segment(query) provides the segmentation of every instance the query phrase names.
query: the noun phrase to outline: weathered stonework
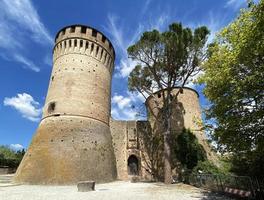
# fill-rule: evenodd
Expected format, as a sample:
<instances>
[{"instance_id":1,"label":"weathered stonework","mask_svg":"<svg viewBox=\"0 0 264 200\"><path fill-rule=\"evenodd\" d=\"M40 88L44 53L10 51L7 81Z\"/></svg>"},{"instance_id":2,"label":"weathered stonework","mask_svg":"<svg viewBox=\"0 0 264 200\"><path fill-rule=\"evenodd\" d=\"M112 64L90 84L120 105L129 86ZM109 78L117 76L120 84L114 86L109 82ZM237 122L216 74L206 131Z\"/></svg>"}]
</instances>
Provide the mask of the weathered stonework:
<instances>
[{"instance_id":1,"label":"weathered stonework","mask_svg":"<svg viewBox=\"0 0 264 200\"><path fill-rule=\"evenodd\" d=\"M58 33L53 53L53 68L50 80L49 87L43 112L42 120L29 148L18 169L14 180L18 182L34 184L68 184L77 183L78 181L93 180L97 182L104 182L111 181L116 179L116 166L109 125L111 80L115 54L112 46L110 42L103 34L92 28L78 25L62 28Z\"/></svg>"},{"instance_id":2,"label":"weathered stonework","mask_svg":"<svg viewBox=\"0 0 264 200\"><path fill-rule=\"evenodd\" d=\"M129 175L129 171L128 160L130 156L136 156L138 160L138 176L143 180L152 180L150 165L150 158L149 154L155 152L155 148L153 151L147 148L146 145L148 138L146 138L147 132L151 129L147 126L151 126L153 131L160 133L163 131L159 128L163 126L156 120L160 118L157 107L162 108L162 102L161 91L157 92L146 100L146 104L149 109L148 121L121 121L111 120L110 123L112 139L116 158L117 172L117 178L121 180L130 180L135 175ZM173 102L174 105L172 111L172 130L179 134L184 127L191 130L195 135L205 151L209 160L215 163L217 162L217 157L210 149L203 131L201 131L201 112L198 93L194 90L189 88L183 88L182 92L178 94L177 102ZM176 95L179 89L175 87L172 91L172 95Z\"/></svg>"},{"instance_id":3,"label":"weathered stonework","mask_svg":"<svg viewBox=\"0 0 264 200\"><path fill-rule=\"evenodd\" d=\"M173 101L172 116L172 131L179 133L181 132L183 128L190 129L194 133L198 140L205 150L207 155L207 158L212 161L215 162L217 159L214 153L212 153L210 147L207 142L207 140L201 126L202 120L201 115L201 111L199 101L199 94L193 89L185 87L179 94L176 100ZM147 99L146 103L151 110L149 113L149 120L154 130L160 127L159 123L156 119L160 117L158 111L157 107L161 108L163 106L162 99L161 91L156 93ZM174 88L171 93L174 97L180 88Z\"/></svg>"},{"instance_id":4,"label":"weathered stonework","mask_svg":"<svg viewBox=\"0 0 264 200\"><path fill-rule=\"evenodd\" d=\"M158 129L159 125L154 116L160 114L155 111L149 114L149 121L117 121L110 118L111 83L115 54L110 41L101 33L93 28L81 25L73 25L61 29L56 36L53 54L53 67L42 118L35 135L16 173L14 182L33 184L75 184L81 181L109 182L116 179L123 180L139 180L152 180L151 171L145 161L151 160L145 145L147 141L145 137L150 127ZM178 101L173 108L173 115L172 126L174 131L180 132L183 127L190 128L204 147L210 160L214 160L204 134L196 122L201 120L198 92L185 87L178 97ZM159 91L147 99L146 103L149 107L162 106ZM179 88L174 88L173 93L177 92Z\"/></svg>"}]
</instances>

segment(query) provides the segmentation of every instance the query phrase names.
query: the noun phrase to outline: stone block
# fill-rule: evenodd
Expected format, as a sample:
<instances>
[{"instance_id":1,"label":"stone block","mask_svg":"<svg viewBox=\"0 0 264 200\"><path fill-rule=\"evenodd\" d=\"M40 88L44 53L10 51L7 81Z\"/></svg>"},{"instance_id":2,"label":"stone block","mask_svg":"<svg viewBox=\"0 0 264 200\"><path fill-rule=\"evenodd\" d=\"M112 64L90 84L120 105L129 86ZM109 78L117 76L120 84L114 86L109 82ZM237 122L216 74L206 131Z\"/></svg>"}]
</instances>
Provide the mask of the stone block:
<instances>
[{"instance_id":1,"label":"stone block","mask_svg":"<svg viewBox=\"0 0 264 200\"><path fill-rule=\"evenodd\" d=\"M140 177L138 176L134 176L132 177L131 178L131 183L136 183L140 181Z\"/></svg>"},{"instance_id":2,"label":"stone block","mask_svg":"<svg viewBox=\"0 0 264 200\"><path fill-rule=\"evenodd\" d=\"M78 190L78 192L83 192L94 191L95 189L95 182L93 181L81 181L83 182L78 182L77 186Z\"/></svg>"}]
</instances>

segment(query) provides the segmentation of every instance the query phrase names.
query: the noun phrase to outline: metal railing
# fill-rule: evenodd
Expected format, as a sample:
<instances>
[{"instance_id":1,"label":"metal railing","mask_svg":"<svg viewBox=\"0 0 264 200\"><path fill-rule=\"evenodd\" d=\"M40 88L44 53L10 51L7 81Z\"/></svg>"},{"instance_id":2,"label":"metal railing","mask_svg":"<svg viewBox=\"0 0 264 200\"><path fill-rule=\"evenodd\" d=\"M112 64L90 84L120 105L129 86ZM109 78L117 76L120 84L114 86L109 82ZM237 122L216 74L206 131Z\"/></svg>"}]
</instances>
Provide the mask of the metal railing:
<instances>
[{"instance_id":1,"label":"metal railing","mask_svg":"<svg viewBox=\"0 0 264 200\"><path fill-rule=\"evenodd\" d=\"M236 176L224 175L202 174L194 174L187 176L185 179L186 182L197 187L200 187L208 189L212 191L224 193L237 196L243 198L260 200L264 200L264 180L256 179L258 178L253 178L246 176Z\"/></svg>"}]
</instances>

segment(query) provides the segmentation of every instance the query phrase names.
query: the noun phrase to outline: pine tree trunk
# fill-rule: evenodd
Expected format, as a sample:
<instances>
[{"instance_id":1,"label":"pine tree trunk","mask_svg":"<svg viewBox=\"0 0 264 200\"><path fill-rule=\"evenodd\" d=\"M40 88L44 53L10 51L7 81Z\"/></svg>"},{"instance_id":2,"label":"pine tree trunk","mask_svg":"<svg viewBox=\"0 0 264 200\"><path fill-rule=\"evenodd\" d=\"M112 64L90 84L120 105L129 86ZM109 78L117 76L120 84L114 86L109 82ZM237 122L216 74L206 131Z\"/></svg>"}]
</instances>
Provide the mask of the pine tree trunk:
<instances>
[{"instance_id":1,"label":"pine tree trunk","mask_svg":"<svg viewBox=\"0 0 264 200\"><path fill-rule=\"evenodd\" d=\"M171 151L169 141L169 137L168 137L170 133L169 132L165 132L164 137L164 183L167 184L171 184L172 180L171 179Z\"/></svg>"},{"instance_id":2,"label":"pine tree trunk","mask_svg":"<svg viewBox=\"0 0 264 200\"><path fill-rule=\"evenodd\" d=\"M167 97L167 101L166 105L167 109L166 109L167 111L165 116L167 116L166 130L164 136L164 183L166 184L170 184L172 183L171 166L171 150L170 146L171 126L171 104L170 93L171 93L169 89L168 90Z\"/></svg>"}]
</instances>

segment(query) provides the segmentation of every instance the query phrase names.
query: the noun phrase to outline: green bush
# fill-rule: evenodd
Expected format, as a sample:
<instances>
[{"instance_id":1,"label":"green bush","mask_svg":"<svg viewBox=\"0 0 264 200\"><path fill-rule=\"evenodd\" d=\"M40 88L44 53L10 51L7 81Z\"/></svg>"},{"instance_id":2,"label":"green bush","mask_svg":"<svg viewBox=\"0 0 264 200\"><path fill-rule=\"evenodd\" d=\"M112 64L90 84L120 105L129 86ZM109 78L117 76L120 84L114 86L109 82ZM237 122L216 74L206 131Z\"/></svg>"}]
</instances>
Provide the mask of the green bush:
<instances>
[{"instance_id":1,"label":"green bush","mask_svg":"<svg viewBox=\"0 0 264 200\"><path fill-rule=\"evenodd\" d=\"M183 129L183 130L180 135L175 134L174 137L174 141L175 145L173 145L174 153L174 157L180 162L184 169L188 170L192 170L197 165L199 161L204 161L208 158L206 158L206 153L202 145L200 144L199 144L198 140L194 134L188 129Z\"/></svg>"},{"instance_id":2,"label":"green bush","mask_svg":"<svg viewBox=\"0 0 264 200\"><path fill-rule=\"evenodd\" d=\"M24 149L23 149L20 151L15 151L6 146L0 146L0 166L9 166L7 167L17 168L21 161L25 153Z\"/></svg>"},{"instance_id":3,"label":"green bush","mask_svg":"<svg viewBox=\"0 0 264 200\"><path fill-rule=\"evenodd\" d=\"M189 175L194 174L200 173L220 175L225 175L230 174L231 162L227 159L223 158L219 159L219 166L216 166L207 159L206 153L202 145L198 141L197 137L188 129L184 129L180 134L174 133L172 143L173 155L173 163L177 162L177 161L181 163L181 171L180 176L182 181L188 180Z\"/></svg>"},{"instance_id":4,"label":"green bush","mask_svg":"<svg viewBox=\"0 0 264 200\"><path fill-rule=\"evenodd\" d=\"M198 173L213 174L221 174L221 170L218 168L213 164L207 160L205 161L199 161L197 165L197 166L194 167L192 171L192 173Z\"/></svg>"}]
</instances>

